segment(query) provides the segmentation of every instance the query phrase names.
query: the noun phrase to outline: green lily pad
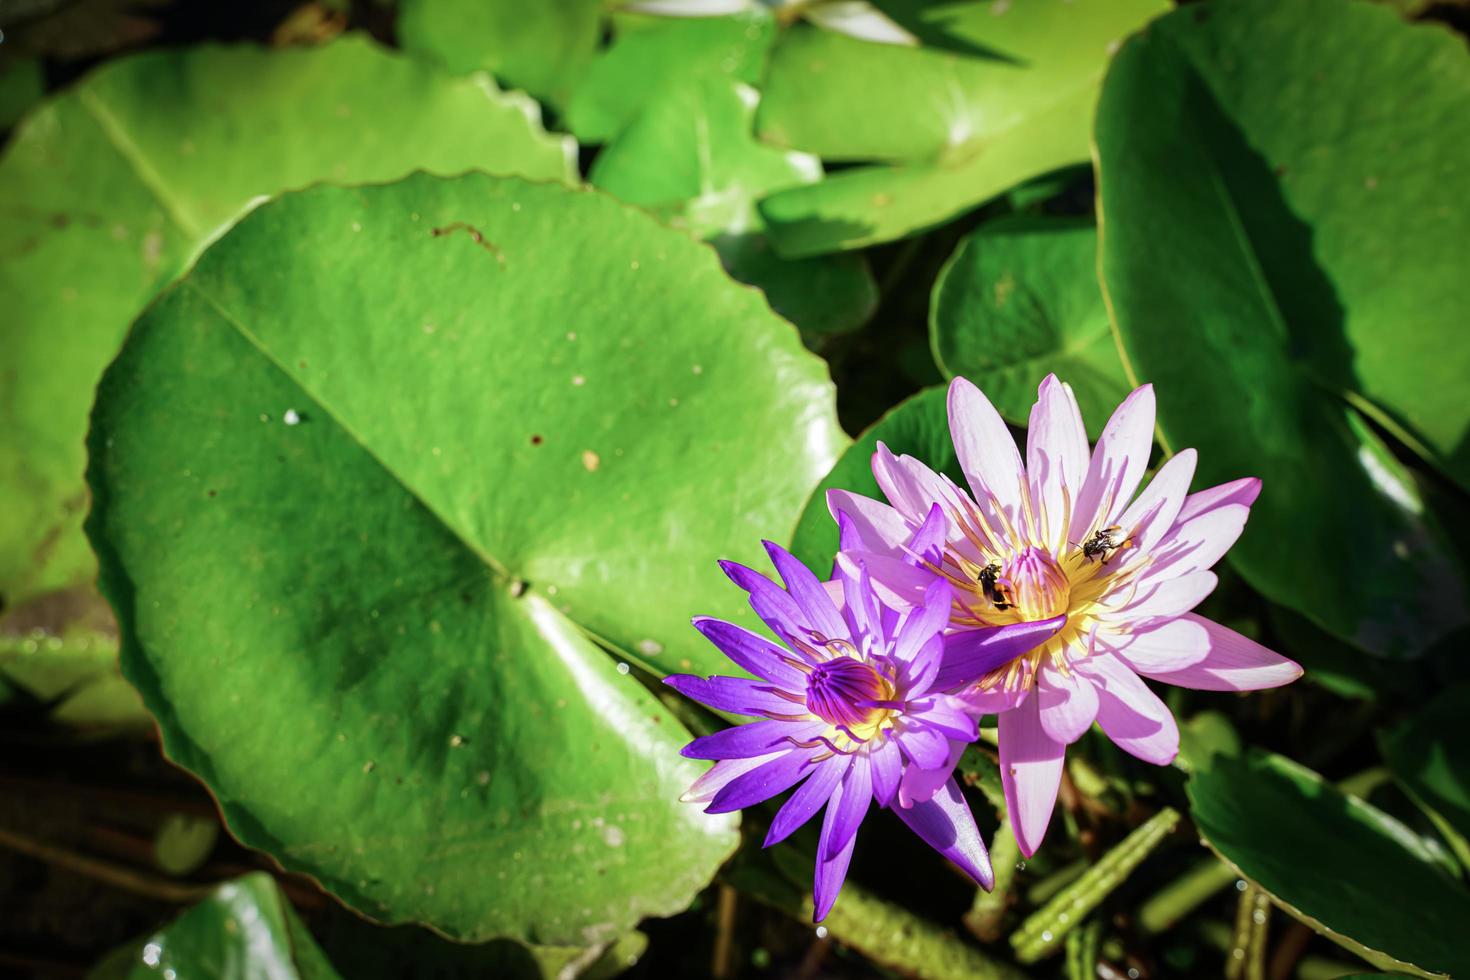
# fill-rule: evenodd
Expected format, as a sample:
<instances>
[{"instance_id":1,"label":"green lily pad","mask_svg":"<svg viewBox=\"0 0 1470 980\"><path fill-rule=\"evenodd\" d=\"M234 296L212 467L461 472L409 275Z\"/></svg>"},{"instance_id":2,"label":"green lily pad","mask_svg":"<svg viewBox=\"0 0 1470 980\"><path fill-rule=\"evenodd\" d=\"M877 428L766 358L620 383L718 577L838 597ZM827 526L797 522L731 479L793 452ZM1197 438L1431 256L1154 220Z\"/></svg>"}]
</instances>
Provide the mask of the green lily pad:
<instances>
[{"instance_id":1,"label":"green lily pad","mask_svg":"<svg viewBox=\"0 0 1470 980\"><path fill-rule=\"evenodd\" d=\"M885 499L871 471L871 459L880 440L896 455L912 455L963 484L964 477L955 454L947 419L947 389L941 386L926 389L907 399L866 430L852 443L809 497L793 535L791 552L810 567L823 576L830 569L838 548L838 529L829 511L826 496L829 489L848 490L880 500Z\"/></svg>"},{"instance_id":2,"label":"green lily pad","mask_svg":"<svg viewBox=\"0 0 1470 980\"><path fill-rule=\"evenodd\" d=\"M1015 425L1026 426L1040 380L1051 371L1073 387L1090 437L1096 440L1110 415L1130 390L1117 350L1096 274L1097 235L1090 219L1021 216L989 222L964 239L936 282L931 306L930 335L937 363L947 376L964 376L981 386L1001 414Z\"/></svg>"},{"instance_id":3,"label":"green lily pad","mask_svg":"<svg viewBox=\"0 0 1470 980\"><path fill-rule=\"evenodd\" d=\"M716 671L727 662L687 625L694 613L753 620L712 559L756 560L760 538L785 525L843 445L825 368L753 291L730 284L711 251L603 194L475 174L445 181L421 174L384 187L310 189L261 206L230 231L139 321L101 386L90 441L94 510L88 525L123 635L122 665L159 721L168 754L209 784L237 838L316 878L355 908L382 921L422 921L457 939L511 937L545 945L600 945L647 916L682 910L736 844L733 817L712 817L676 800L700 767L677 756L688 733L598 642L657 671Z\"/></svg>"},{"instance_id":4,"label":"green lily pad","mask_svg":"<svg viewBox=\"0 0 1470 980\"><path fill-rule=\"evenodd\" d=\"M1470 734L1464 722L1470 714L1470 686L1462 685L1444 692L1398 727L1382 735L1380 741L1385 758L1399 782L1431 814L1462 862L1470 867L1470 766Z\"/></svg>"},{"instance_id":5,"label":"green lily pad","mask_svg":"<svg viewBox=\"0 0 1470 980\"><path fill-rule=\"evenodd\" d=\"M92 980L154 980L159 977L269 977L273 980L335 980L338 976L271 877L263 872L254 872L225 884L163 928L110 955L91 973Z\"/></svg>"},{"instance_id":6,"label":"green lily pad","mask_svg":"<svg viewBox=\"0 0 1470 980\"><path fill-rule=\"evenodd\" d=\"M659 96L713 77L758 84L775 31L775 21L767 10L758 8L730 16L682 18L627 14L616 19L616 36L612 45L595 59L567 107L567 123L578 139L595 144L613 139Z\"/></svg>"},{"instance_id":7,"label":"green lily pad","mask_svg":"<svg viewBox=\"0 0 1470 980\"><path fill-rule=\"evenodd\" d=\"M915 13L971 49L910 47L870 42L800 24L784 32L773 50L757 124L759 136L774 145L814 152L826 160L871 161L873 165L845 170L820 183L773 194L761 204L776 246L784 254L797 257L857 247L913 234L977 206L1027 180L1088 158L1088 133L1099 84L1110 49L1168 6L1159 0L1118 0L1085 5L1064 0L990 1L930 6Z\"/></svg>"},{"instance_id":8,"label":"green lily pad","mask_svg":"<svg viewBox=\"0 0 1470 980\"><path fill-rule=\"evenodd\" d=\"M454 174L472 168L544 178L571 178L569 141L542 133L530 100L499 94L484 76L457 80L354 36L317 49L270 52L259 48L209 46L179 51L157 51L109 63L26 118L0 160L0 309L5 310L5 397L0 404L0 596L12 605L39 594L88 582L96 565L79 527L87 504L83 442L95 384L135 316L196 254L259 197L321 181L354 182L392 179L418 169Z\"/></svg>"},{"instance_id":9,"label":"green lily pad","mask_svg":"<svg viewBox=\"0 0 1470 980\"><path fill-rule=\"evenodd\" d=\"M1458 164L1465 140L1440 133L1438 119L1467 120L1432 107L1455 95L1429 79L1470 79L1464 48L1439 29L1404 26L1387 10L1327 0L1287 4L1245 0L1216 7L1179 10L1124 46L1111 67L1098 109L1097 142L1104 283L1133 375L1157 383L1160 429L1169 448L1198 447L1200 484L1256 474L1266 486L1231 560L1257 590L1364 649L1388 656L1411 657L1467 619L1465 586L1457 560L1429 519L1413 481L1380 440L1334 391L1343 372L1402 371L1449 415L1470 419L1461 391L1467 363L1457 342L1469 280L1449 254L1421 261L1420 246L1442 251L1468 231L1460 199L1465 175L1444 178L1445 191L1427 189ZM1453 234L1432 202L1451 199L1462 230ZM1329 106L1356 105L1353 127L1338 125ZM1390 184L1419 188L1400 200Z\"/></svg>"},{"instance_id":10,"label":"green lily pad","mask_svg":"<svg viewBox=\"0 0 1470 980\"><path fill-rule=\"evenodd\" d=\"M1463 924L1470 920L1470 892L1445 874L1417 836L1392 817L1360 799L1342 793L1313 772L1281 756L1256 751L1243 756L1216 755L1208 768L1196 769L1187 786L1195 822L1209 846L1244 877L1266 890L1277 904L1380 969L1417 973L1461 973L1470 968L1470 956L1463 942Z\"/></svg>"},{"instance_id":11,"label":"green lily pad","mask_svg":"<svg viewBox=\"0 0 1470 980\"><path fill-rule=\"evenodd\" d=\"M824 334L856 329L870 316L877 302L877 288L862 256L844 255L798 260L781 259L771 248L753 202L763 193L822 179L821 163L809 154L776 149L755 142L751 132L758 95L751 87L722 77L706 79L675 88L653 100L596 158L588 178L596 186L713 242L731 276L763 290L774 309L808 333Z\"/></svg>"},{"instance_id":12,"label":"green lily pad","mask_svg":"<svg viewBox=\"0 0 1470 980\"><path fill-rule=\"evenodd\" d=\"M560 106L570 97L595 55L600 38L603 0L565 0L529 4L512 0L404 0L398 5L397 39L406 51L431 58L452 72L488 71L510 86L518 87Z\"/></svg>"}]
</instances>

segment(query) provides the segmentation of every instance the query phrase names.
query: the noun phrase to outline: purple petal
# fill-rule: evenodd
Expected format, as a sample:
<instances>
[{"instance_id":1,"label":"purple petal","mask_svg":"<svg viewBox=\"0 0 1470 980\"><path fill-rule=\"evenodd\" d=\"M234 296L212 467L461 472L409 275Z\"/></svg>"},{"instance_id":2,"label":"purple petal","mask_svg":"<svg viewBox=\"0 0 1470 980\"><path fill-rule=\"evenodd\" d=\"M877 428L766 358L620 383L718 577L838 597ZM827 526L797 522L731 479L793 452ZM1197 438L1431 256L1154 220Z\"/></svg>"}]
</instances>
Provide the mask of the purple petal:
<instances>
[{"instance_id":1,"label":"purple petal","mask_svg":"<svg viewBox=\"0 0 1470 980\"><path fill-rule=\"evenodd\" d=\"M840 790L834 795L827 814L827 820L824 825L822 846L819 855L828 858L835 857L851 843L869 808L872 798L871 770L867 760L856 755L841 784Z\"/></svg>"},{"instance_id":2,"label":"purple petal","mask_svg":"<svg viewBox=\"0 0 1470 980\"><path fill-rule=\"evenodd\" d=\"M1040 385L1037 400L1032 409L1027 434L1027 457L1026 470L1038 519L1044 521L1046 543L1059 554L1066 543L1063 539L1070 515L1065 513L1067 494L1080 488L1085 480L1089 463L1089 444L1080 411L1070 387L1062 383L1053 375L1048 375Z\"/></svg>"},{"instance_id":3,"label":"purple petal","mask_svg":"<svg viewBox=\"0 0 1470 980\"><path fill-rule=\"evenodd\" d=\"M787 690L805 691L806 675L791 663L796 659L794 654L762 636L731 623L707 617L693 619L693 625L734 663L752 674Z\"/></svg>"},{"instance_id":4,"label":"purple petal","mask_svg":"<svg viewBox=\"0 0 1470 980\"><path fill-rule=\"evenodd\" d=\"M1152 679L1187 688L1221 691L1240 691L1257 690L1281 686L1299 678L1303 671L1298 664L1227 628L1197 615L1188 614L1180 619L1199 626L1207 632L1209 639L1208 651L1203 659L1186 667L1167 671L1141 671Z\"/></svg>"},{"instance_id":5,"label":"purple petal","mask_svg":"<svg viewBox=\"0 0 1470 980\"><path fill-rule=\"evenodd\" d=\"M1138 590L1127 597L1125 605L1108 608L1099 618L1112 623L1126 623L1150 619L1172 619L1190 611L1212 592L1218 582L1214 572L1200 571L1176 578L1140 584Z\"/></svg>"},{"instance_id":6,"label":"purple petal","mask_svg":"<svg viewBox=\"0 0 1470 980\"><path fill-rule=\"evenodd\" d=\"M746 758L769 753L779 748L790 748L793 741L805 741L827 728L825 722L796 723L776 720L762 720L725 729L693 740L680 751L684 757L695 759L723 759Z\"/></svg>"},{"instance_id":7,"label":"purple petal","mask_svg":"<svg viewBox=\"0 0 1470 980\"><path fill-rule=\"evenodd\" d=\"M897 741L905 756L919 769L932 770L944 766L949 756L950 740L946 734L938 729L922 723L905 715L901 723L903 727L894 729L892 737Z\"/></svg>"},{"instance_id":8,"label":"purple petal","mask_svg":"<svg viewBox=\"0 0 1470 980\"><path fill-rule=\"evenodd\" d=\"M1144 761L1159 765L1170 764L1178 753L1179 733L1173 715L1158 697L1123 663L1109 654L1097 653L1078 664L1077 669L1099 681L1098 724L1116 745Z\"/></svg>"},{"instance_id":9,"label":"purple petal","mask_svg":"<svg viewBox=\"0 0 1470 980\"><path fill-rule=\"evenodd\" d=\"M870 552L840 552L837 557L837 562L848 576L855 578L860 574L859 569L866 570L871 578L874 592L880 602L892 608L906 610L922 603L925 592L936 577L932 572L917 568L901 557Z\"/></svg>"},{"instance_id":10,"label":"purple petal","mask_svg":"<svg viewBox=\"0 0 1470 980\"><path fill-rule=\"evenodd\" d=\"M1219 561L1240 536L1249 517L1250 507L1238 504L1216 506L1187 520L1179 520L1150 551L1150 562L1141 582L1146 584L1163 577L1177 577L1210 568Z\"/></svg>"},{"instance_id":11,"label":"purple petal","mask_svg":"<svg viewBox=\"0 0 1470 980\"><path fill-rule=\"evenodd\" d=\"M901 808L908 808L932 798L950 777L965 748L964 743L952 742L944 764L936 768L924 769L914 765L905 766L899 789L898 803Z\"/></svg>"},{"instance_id":12,"label":"purple petal","mask_svg":"<svg viewBox=\"0 0 1470 980\"><path fill-rule=\"evenodd\" d=\"M1004 510L1011 522L1019 528L1024 510L1023 501L1029 494L1018 450L1006 424L977 386L958 376L950 385L948 400L948 413L952 439L960 465L968 481L977 505L994 526L997 522L994 503Z\"/></svg>"},{"instance_id":13,"label":"purple petal","mask_svg":"<svg viewBox=\"0 0 1470 980\"><path fill-rule=\"evenodd\" d=\"M843 598L841 609L852 637L856 640L864 636L873 636L884 640L883 625L883 616L868 573L864 568L851 562L834 561L834 578L841 583Z\"/></svg>"},{"instance_id":14,"label":"purple petal","mask_svg":"<svg viewBox=\"0 0 1470 980\"><path fill-rule=\"evenodd\" d=\"M874 476L885 495L899 513L914 525L926 520L936 502L951 511L964 508L965 503L957 488L925 464L911 456L896 457L880 441L873 457L872 468Z\"/></svg>"},{"instance_id":15,"label":"purple petal","mask_svg":"<svg viewBox=\"0 0 1470 980\"><path fill-rule=\"evenodd\" d=\"M933 848L960 868L987 891L994 886L994 876L989 856L971 811L954 779L950 778L933 796L908 808L899 807L894 810L905 823Z\"/></svg>"},{"instance_id":16,"label":"purple petal","mask_svg":"<svg viewBox=\"0 0 1470 980\"><path fill-rule=\"evenodd\" d=\"M901 663L907 664L913 661L921 648L948 624L952 605L952 588L946 580L935 577L924 592L922 603L908 614L899 630L893 649L893 657Z\"/></svg>"},{"instance_id":17,"label":"purple petal","mask_svg":"<svg viewBox=\"0 0 1470 980\"><path fill-rule=\"evenodd\" d=\"M783 840L802 826L830 799L851 765L852 756L838 754L833 756L818 764L812 775L802 783L776 814L762 847L769 847Z\"/></svg>"},{"instance_id":18,"label":"purple petal","mask_svg":"<svg viewBox=\"0 0 1470 980\"><path fill-rule=\"evenodd\" d=\"M811 759L816 750L795 750L780 754L760 766L733 779L713 797L705 812L715 814L735 811L760 803L786 790L813 771Z\"/></svg>"},{"instance_id":19,"label":"purple petal","mask_svg":"<svg viewBox=\"0 0 1470 980\"><path fill-rule=\"evenodd\" d=\"M1050 738L1065 745L1073 743L1090 728L1098 713L1098 695L1091 680L1074 671L1065 675L1047 665L1040 672L1034 696L1038 699L1040 724Z\"/></svg>"},{"instance_id":20,"label":"purple petal","mask_svg":"<svg viewBox=\"0 0 1470 980\"><path fill-rule=\"evenodd\" d=\"M1192 449L1185 449L1170 458L1159 470L1141 494L1125 511L1118 522L1133 538L1133 550L1130 554L1148 554L1172 527L1185 499L1197 465L1197 452Z\"/></svg>"},{"instance_id":21,"label":"purple petal","mask_svg":"<svg viewBox=\"0 0 1470 980\"><path fill-rule=\"evenodd\" d=\"M1040 723L1038 697L1027 697L1017 708L999 715L998 731L1002 780L1010 819L1021 852L1028 857L1032 856L1043 840L1055 805L1064 763L1065 745L1048 736Z\"/></svg>"},{"instance_id":22,"label":"purple petal","mask_svg":"<svg viewBox=\"0 0 1470 980\"><path fill-rule=\"evenodd\" d=\"M984 691L973 688L963 690L956 695L967 705L969 711L978 718L987 715L999 715L1018 706L1028 693L1027 689L1018 687L1010 690L997 686Z\"/></svg>"},{"instance_id":23,"label":"purple petal","mask_svg":"<svg viewBox=\"0 0 1470 980\"><path fill-rule=\"evenodd\" d=\"M662 682L685 695L713 709L754 716L770 714L781 715L807 715L804 701L793 702L777 694L778 687L770 683L746 678L717 676L707 678L681 674L666 676Z\"/></svg>"},{"instance_id":24,"label":"purple petal","mask_svg":"<svg viewBox=\"0 0 1470 980\"><path fill-rule=\"evenodd\" d=\"M1196 618L1188 615L1114 639L1100 636L1099 640L1118 658L1140 673L1180 670L1197 664L1209 654L1211 645L1209 632Z\"/></svg>"},{"instance_id":25,"label":"purple petal","mask_svg":"<svg viewBox=\"0 0 1470 980\"><path fill-rule=\"evenodd\" d=\"M1151 385L1145 385L1133 391L1115 411L1106 426L1093 452L1087 475L1075 500L1072 528L1075 535L1083 535L1092 527L1103 528L1115 523L1131 499L1145 471L1152 448L1155 418L1155 398Z\"/></svg>"},{"instance_id":26,"label":"purple petal","mask_svg":"<svg viewBox=\"0 0 1470 980\"><path fill-rule=\"evenodd\" d=\"M950 739L966 742L974 741L978 737L977 720L967 709L966 703L957 697L940 694L915 702L911 700L904 716L913 719L938 730Z\"/></svg>"},{"instance_id":27,"label":"purple petal","mask_svg":"<svg viewBox=\"0 0 1470 980\"><path fill-rule=\"evenodd\" d=\"M827 497L829 510L841 526L841 515L847 518L853 534L861 540L863 550L881 552L897 552L909 540L914 528L897 510L885 503L844 490L828 490ZM844 543L843 550L850 550L851 546Z\"/></svg>"},{"instance_id":28,"label":"purple petal","mask_svg":"<svg viewBox=\"0 0 1470 980\"><path fill-rule=\"evenodd\" d=\"M1221 506L1243 506L1248 509L1258 497L1261 489L1261 480L1254 477L1247 477L1202 490L1188 496L1177 519L1181 523Z\"/></svg>"},{"instance_id":29,"label":"purple petal","mask_svg":"<svg viewBox=\"0 0 1470 980\"><path fill-rule=\"evenodd\" d=\"M750 606L772 631L785 642L794 645L798 651L808 638L806 616L794 599L775 583L757 571L732 561L722 560L720 566L731 580L748 593ZM807 656L799 654L792 654L796 659L809 660Z\"/></svg>"},{"instance_id":30,"label":"purple petal","mask_svg":"<svg viewBox=\"0 0 1470 980\"><path fill-rule=\"evenodd\" d=\"M893 739L885 739L880 746L872 749L868 753L875 799L881 807L889 806L898 791L900 779L903 773L902 755Z\"/></svg>"},{"instance_id":31,"label":"purple petal","mask_svg":"<svg viewBox=\"0 0 1470 980\"><path fill-rule=\"evenodd\" d=\"M950 690L972 683L991 671L1006 664L1051 638L1067 622L1065 615L1047 620L961 631L945 635L944 662L932 685L935 690Z\"/></svg>"},{"instance_id":32,"label":"purple petal","mask_svg":"<svg viewBox=\"0 0 1470 980\"><path fill-rule=\"evenodd\" d=\"M935 502L928 515L908 543L908 549L916 558L911 556L908 560L916 565L921 559L937 566L943 557L944 547L949 535L949 522L940 503Z\"/></svg>"},{"instance_id":33,"label":"purple petal","mask_svg":"<svg viewBox=\"0 0 1470 980\"><path fill-rule=\"evenodd\" d=\"M847 626L817 577L803 564L783 548L769 541L763 543L789 594L796 602L805 616L804 625L819 632L829 638L848 638Z\"/></svg>"},{"instance_id":34,"label":"purple petal","mask_svg":"<svg viewBox=\"0 0 1470 980\"><path fill-rule=\"evenodd\" d=\"M856 839L855 833L848 837L846 845L830 857L826 857L828 850L828 842L832 838L845 783L839 783L825 814L821 835L819 839L813 891L814 909L813 922L819 922L825 918L840 893L850 862Z\"/></svg>"},{"instance_id":35,"label":"purple petal","mask_svg":"<svg viewBox=\"0 0 1470 980\"><path fill-rule=\"evenodd\" d=\"M789 747L784 747L776 752L744 759L735 759L718 761L691 785L690 789L681 796L680 800L687 803L708 802L733 779L762 765L779 754L785 754Z\"/></svg>"},{"instance_id":36,"label":"purple petal","mask_svg":"<svg viewBox=\"0 0 1470 980\"><path fill-rule=\"evenodd\" d=\"M901 667L898 678L903 687L905 696L911 700L924 697L931 691L944 659L944 638L942 634L935 634L923 645L910 663Z\"/></svg>"}]
</instances>

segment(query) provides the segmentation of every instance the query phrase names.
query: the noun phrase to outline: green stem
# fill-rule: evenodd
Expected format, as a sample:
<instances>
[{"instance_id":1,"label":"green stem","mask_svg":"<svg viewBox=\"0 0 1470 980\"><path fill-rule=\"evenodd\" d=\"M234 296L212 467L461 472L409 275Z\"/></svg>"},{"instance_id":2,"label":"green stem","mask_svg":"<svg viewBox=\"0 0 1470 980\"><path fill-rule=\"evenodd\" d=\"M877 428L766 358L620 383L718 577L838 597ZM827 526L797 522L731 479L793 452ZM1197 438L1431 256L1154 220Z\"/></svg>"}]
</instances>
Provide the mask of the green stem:
<instances>
[{"instance_id":1,"label":"green stem","mask_svg":"<svg viewBox=\"0 0 1470 980\"><path fill-rule=\"evenodd\" d=\"M1055 951L1070 931L1081 923L1178 824L1181 816L1177 810L1166 807L1136 829L1092 866L1075 882L1064 889L1042 908L1028 917L1011 938L1018 960L1024 964L1036 962Z\"/></svg>"},{"instance_id":2,"label":"green stem","mask_svg":"<svg viewBox=\"0 0 1470 980\"><path fill-rule=\"evenodd\" d=\"M1226 960L1225 975L1228 980L1265 980L1265 957L1268 941L1270 902L1268 894L1258 887L1250 886L1240 895L1231 947Z\"/></svg>"},{"instance_id":3,"label":"green stem","mask_svg":"<svg viewBox=\"0 0 1470 980\"><path fill-rule=\"evenodd\" d=\"M983 941L992 942L999 938L1002 918L1010 902L1010 891L1022 857L1008 818L1002 820L994 838L990 854L994 875L994 886L992 891L977 889L971 909L964 917L965 924L973 934Z\"/></svg>"},{"instance_id":4,"label":"green stem","mask_svg":"<svg viewBox=\"0 0 1470 980\"><path fill-rule=\"evenodd\" d=\"M1237 879L1234 870L1213 856L1201 861L1183 875L1172 882L1143 904L1139 912L1138 920L1143 931L1149 934L1159 934L1171 928L1199 906Z\"/></svg>"}]
</instances>

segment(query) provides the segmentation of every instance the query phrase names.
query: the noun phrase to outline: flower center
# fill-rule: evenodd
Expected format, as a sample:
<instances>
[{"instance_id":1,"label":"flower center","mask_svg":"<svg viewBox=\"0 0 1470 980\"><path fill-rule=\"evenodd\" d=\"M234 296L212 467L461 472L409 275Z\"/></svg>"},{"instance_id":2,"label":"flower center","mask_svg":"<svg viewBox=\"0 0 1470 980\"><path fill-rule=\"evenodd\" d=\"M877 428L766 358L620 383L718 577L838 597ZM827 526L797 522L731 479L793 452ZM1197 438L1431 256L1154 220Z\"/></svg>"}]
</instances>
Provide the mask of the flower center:
<instances>
[{"instance_id":1,"label":"flower center","mask_svg":"<svg viewBox=\"0 0 1470 980\"><path fill-rule=\"evenodd\" d=\"M1051 554L1042 548L1028 546L1004 563L992 561L983 566L967 568L973 582L971 589L977 600L971 607L980 619L993 624L1046 620L1068 612L1071 599L1071 584L1068 574Z\"/></svg>"},{"instance_id":2,"label":"flower center","mask_svg":"<svg viewBox=\"0 0 1470 980\"><path fill-rule=\"evenodd\" d=\"M816 666L808 676L806 699L808 710L828 723L846 728L855 734L875 732L892 711L884 705L893 695L892 685L867 664L848 656L840 656Z\"/></svg>"}]
</instances>

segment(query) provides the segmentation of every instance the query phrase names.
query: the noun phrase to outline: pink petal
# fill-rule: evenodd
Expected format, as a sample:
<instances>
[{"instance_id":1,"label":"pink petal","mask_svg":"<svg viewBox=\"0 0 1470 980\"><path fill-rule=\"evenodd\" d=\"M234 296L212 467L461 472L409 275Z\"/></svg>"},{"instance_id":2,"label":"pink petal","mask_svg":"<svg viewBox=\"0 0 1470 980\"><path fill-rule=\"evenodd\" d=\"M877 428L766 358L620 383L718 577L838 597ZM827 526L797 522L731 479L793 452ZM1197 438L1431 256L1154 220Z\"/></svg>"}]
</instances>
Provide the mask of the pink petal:
<instances>
[{"instance_id":1,"label":"pink petal","mask_svg":"<svg viewBox=\"0 0 1470 980\"><path fill-rule=\"evenodd\" d=\"M1211 644L1208 631L1190 614L1119 637L1099 636L1099 643L1104 645L1117 657L1140 673L1177 670L1197 664L1209 654Z\"/></svg>"},{"instance_id":2,"label":"pink petal","mask_svg":"<svg viewBox=\"0 0 1470 980\"><path fill-rule=\"evenodd\" d=\"M1145 471L1152 448L1155 417L1155 400L1152 385L1144 385L1132 392L1115 411L1106 426L1093 452L1088 471L1080 492L1074 495L1075 504L1072 525L1072 539L1079 542L1091 527L1103 528L1114 524L1132 497Z\"/></svg>"},{"instance_id":3,"label":"pink petal","mask_svg":"<svg viewBox=\"0 0 1470 980\"><path fill-rule=\"evenodd\" d=\"M1209 647L1206 656L1196 663L1180 669L1141 672L1153 679L1178 686L1203 690L1226 691L1245 691L1279 687L1301 677L1302 669L1297 663L1272 651L1232 630L1197 615L1187 614L1181 619L1202 627L1209 634Z\"/></svg>"},{"instance_id":4,"label":"pink petal","mask_svg":"<svg viewBox=\"0 0 1470 980\"><path fill-rule=\"evenodd\" d=\"M1261 488L1261 481L1254 477L1247 477L1202 490L1188 496L1177 520L1183 522L1221 506L1243 506L1249 508L1259 495Z\"/></svg>"},{"instance_id":5,"label":"pink petal","mask_svg":"<svg viewBox=\"0 0 1470 980\"><path fill-rule=\"evenodd\" d=\"M1031 857L1042 842L1055 804L1064 762L1065 745L1051 738L1040 725L1038 697L1027 697L1018 707L999 716L998 725L1001 772L1008 810L1018 845L1025 856Z\"/></svg>"},{"instance_id":6,"label":"pink petal","mask_svg":"<svg viewBox=\"0 0 1470 980\"><path fill-rule=\"evenodd\" d=\"M948 414L952 438L960 465L970 485L976 505L993 525L997 523L995 506L999 506L1019 530L1025 497L1029 494L1019 452L1005 423L988 400L974 384L957 376L950 385L948 400Z\"/></svg>"},{"instance_id":7,"label":"pink petal","mask_svg":"<svg viewBox=\"0 0 1470 980\"><path fill-rule=\"evenodd\" d=\"M1135 555L1147 555L1172 527L1183 504L1197 465L1197 451L1186 448L1172 457L1162 466L1141 494L1124 512L1118 522L1132 539L1132 548L1127 551L1129 558Z\"/></svg>"},{"instance_id":8,"label":"pink petal","mask_svg":"<svg viewBox=\"0 0 1470 980\"><path fill-rule=\"evenodd\" d=\"M1112 606L1100 617L1109 622L1135 622L1152 618L1173 619L1191 610L1212 592L1218 582L1214 572L1200 571L1176 578L1141 582L1137 590L1122 598L1127 605Z\"/></svg>"},{"instance_id":9,"label":"pink petal","mask_svg":"<svg viewBox=\"0 0 1470 980\"><path fill-rule=\"evenodd\" d=\"M1077 669L1087 673L1100 683L1097 723L1115 744L1144 761L1160 765L1170 764L1178 753L1179 737L1177 725L1170 711L1127 665L1108 654L1099 652L1078 664Z\"/></svg>"},{"instance_id":10,"label":"pink petal","mask_svg":"<svg viewBox=\"0 0 1470 980\"><path fill-rule=\"evenodd\" d=\"M1065 745L1074 742L1090 728L1098 712L1098 695L1091 680L1075 671L1065 675L1048 665L1041 670L1036 692L1039 705L1041 727L1050 738Z\"/></svg>"},{"instance_id":11,"label":"pink petal","mask_svg":"<svg viewBox=\"0 0 1470 980\"><path fill-rule=\"evenodd\" d=\"M948 513L962 508L963 502L955 488L924 463L911 456L895 456L881 441L877 446L872 462L873 474L884 494L897 511L914 524L920 524L925 520L934 504L939 502Z\"/></svg>"},{"instance_id":12,"label":"pink petal","mask_svg":"<svg viewBox=\"0 0 1470 980\"><path fill-rule=\"evenodd\" d=\"M893 739L884 739L881 745L870 750L868 754L870 763L874 798L880 807L888 807L897 794L903 769L902 755Z\"/></svg>"},{"instance_id":13,"label":"pink petal","mask_svg":"<svg viewBox=\"0 0 1470 980\"><path fill-rule=\"evenodd\" d=\"M1027 694L1025 689L1006 690L1000 687L985 691L971 690L957 695L977 717L992 714L998 716L1018 706Z\"/></svg>"},{"instance_id":14,"label":"pink petal","mask_svg":"<svg viewBox=\"0 0 1470 980\"><path fill-rule=\"evenodd\" d=\"M897 510L885 503L849 491L836 489L827 491L828 508L835 520L840 513L846 515L853 530L862 542L865 550L884 552L897 551L908 541L914 529Z\"/></svg>"},{"instance_id":15,"label":"pink petal","mask_svg":"<svg viewBox=\"0 0 1470 980\"><path fill-rule=\"evenodd\" d=\"M1070 387L1061 383L1054 375L1048 375L1039 388L1038 399L1031 411L1027 435L1026 468L1032 499L1037 508L1038 536L1045 530L1044 541L1059 552L1063 549L1070 515L1064 513L1068 494L1077 492L1086 477L1089 460L1089 444L1080 411Z\"/></svg>"},{"instance_id":16,"label":"pink petal","mask_svg":"<svg viewBox=\"0 0 1470 980\"><path fill-rule=\"evenodd\" d=\"M900 807L907 808L932 798L950 777L965 748L964 743L950 743L948 756L943 764L934 768L922 769L915 765L906 765L899 789L898 802Z\"/></svg>"},{"instance_id":17,"label":"pink petal","mask_svg":"<svg viewBox=\"0 0 1470 980\"><path fill-rule=\"evenodd\" d=\"M900 557L869 552L854 553L842 552L837 557L837 563L854 581L859 578L862 570L866 570L870 577L875 595L887 606L902 611L922 604L929 585L937 579L934 573L915 567Z\"/></svg>"},{"instance_id":18,"label":"pink petal","mask_svg":"<svg viewBox=\"0 0 1470 980\"><path fill-rule=\"evenodd\" d=\"M1209 569L1221 559L1242 533L1249 515L1249 507L1237 504L1215 507L1184 522L1180 520L1150 551L1150 564L1143 577L1144 583L1162 576L1175 577Z\"/></svg>"}]
</instances>

